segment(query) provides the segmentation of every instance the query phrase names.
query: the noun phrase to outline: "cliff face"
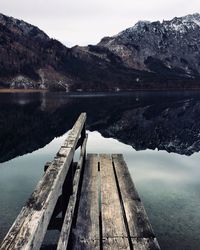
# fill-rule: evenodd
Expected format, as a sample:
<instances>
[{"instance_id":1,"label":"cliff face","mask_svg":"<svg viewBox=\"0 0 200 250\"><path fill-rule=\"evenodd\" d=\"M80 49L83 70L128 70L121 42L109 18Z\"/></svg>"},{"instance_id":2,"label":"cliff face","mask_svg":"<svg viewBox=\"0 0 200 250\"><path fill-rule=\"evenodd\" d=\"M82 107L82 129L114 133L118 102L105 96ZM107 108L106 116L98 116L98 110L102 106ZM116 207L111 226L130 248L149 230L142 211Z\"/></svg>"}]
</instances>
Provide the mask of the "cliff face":
<instances>
[{"instance_id":1,"label":"cliff face","mask_svg":"<svg viewBox=\"0 0 200 250\"><path fill-rule=\"evenodd\" d=\"M165 88L196 87L200 87L200 58L199 54L200 44L200 14L195 14L180 18L175 18L171 21L155 22L138 22L135 26L124 31L113 37L103 38L101 42L96 46L78 47L68 48L56 40L50 38L43 32L36 27L17 19L0 14L0 83L2 87L44 88L66 90L87 90L91 91L114 90L128 90L142 88Z\"/></svg>"},{"instance_id":2,"label":"cliff face","mask_svg":"<svg viewBox=\"0 0 200 250\"><path fill-rule=\"evenodd\" d=\"M194 14L178 18L175 18L170 21L156 22L140 21L134 26L124 31L113 37L104 38L98 45L108 48L122 59L123 62L128 66L135 69L151 71L164 75L166 74L177 75L190 78L194 78L199 77L200 73L200 53L199 55L200 47L200 14Z\"/></svg>"}]
</instances>

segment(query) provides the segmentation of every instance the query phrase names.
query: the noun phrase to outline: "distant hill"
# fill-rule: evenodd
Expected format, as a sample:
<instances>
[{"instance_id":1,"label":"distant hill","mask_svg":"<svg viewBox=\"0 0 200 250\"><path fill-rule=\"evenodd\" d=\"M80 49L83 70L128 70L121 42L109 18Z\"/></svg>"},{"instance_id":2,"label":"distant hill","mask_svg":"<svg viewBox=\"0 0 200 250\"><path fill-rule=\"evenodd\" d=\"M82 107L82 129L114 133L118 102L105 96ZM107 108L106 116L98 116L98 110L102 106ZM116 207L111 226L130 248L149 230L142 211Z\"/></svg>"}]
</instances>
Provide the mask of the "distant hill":
<instances>
[{"instance_id":1,"label":"distant hill","mask_svg":"<svg viewBox=\"0 0 200 250\"><path fill-rule=\"evenodd\" d=\"M72 48L68 48L55 39L51 39L42 31L36 27L20 20L0 14L0 86L8 88L47 88L53 90L76 90L99 91L110 90L114 91L140 89L185 88L200 88L200 14L195 14L173 19L170 21L156 22L140 21L134 26L126 30L121 32L117 36L103 38L99 44L82 47L76 46Z\"/></svg>"}]
</instances>

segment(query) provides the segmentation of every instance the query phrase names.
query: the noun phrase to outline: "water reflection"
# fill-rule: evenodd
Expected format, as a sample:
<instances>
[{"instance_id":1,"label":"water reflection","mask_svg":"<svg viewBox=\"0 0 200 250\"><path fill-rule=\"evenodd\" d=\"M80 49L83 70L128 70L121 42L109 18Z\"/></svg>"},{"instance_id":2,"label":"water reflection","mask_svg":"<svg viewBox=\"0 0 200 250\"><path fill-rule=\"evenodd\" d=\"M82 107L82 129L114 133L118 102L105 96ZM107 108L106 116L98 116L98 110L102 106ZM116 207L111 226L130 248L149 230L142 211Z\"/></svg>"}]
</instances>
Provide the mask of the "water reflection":
<instances>
[{"instance_id":1,"label":"water reflection","mask_svg":"<svg viewBox=\"0 0 200 250\"><path fill-rule=\"evenodd\" d=\"M0 162L5 161L32 151L44 146L52 140L55 136L59 136L69 129L81 111L86 111L88 115L87 128L93 131L96 130L106 137L115 138L126 144L131 145L135 150L154 149L165 150L169 152L175 152L181 154L190 155L200 150L200 98L198 94L192 93L153 93L137 92L134 94L127 94L115 96L106 96L103 94L94 96L88 95L83 95L69 96L64 93L29 93L1 94L0 107Z\"/></svg>"},{"instance_id":2,"label":"water reflection","mask_svg":"<svg viewBox=\"0 0 200 250\"><path fill-rule=\"evenodd\" d=\"M0 164L0 188L1 192L0 199L0 239L4 236L7 230L39 179L43 172L43 166L46 161L51 160L65 137L60 137L52 141L56 137L63 135L73 124L80 112L86 111L88 115L87 124L87 129L90 130L87 151L91 153L123 153L138 190L146 208L162 249L198 249L200 242L198 231L200 224L200 181L200 170L199 166L200 158L200 143L199 139L200 133L200 97L198 93L180 93L138 92L134 94L114 95L106 96L102 94L94 96L88 95L79 95L69 96L64 93L56 93L2 94L0 100L0 161L5 163ZM24 156L9 160L20 155Z\"/></svg>"},{"instance_id":3,"label":"water reflection","mask_svg":"<svg viewBox=\"0 0 200 250\"><path fill-rule=\"evenodd\" d=\"M38 181L44 173L44 166L47 161L51 161L63 142L66 137L66 135L55 139L50 143L43 148L35 151L31 154L27 154L21 157L18 157L3 164L0 164L0 188L1 192L0 197L0 242L12 224L12 223L16 217L35 187Z\"/></svg>"},{"instance_id":4,"label":"water reflection","mask_svg":"<svg viewBox=\"0 0 200 250\"><path fill-rule=\"evenodd\" d=\"M153 150L137 151L133 149L128 145L121 143L116 140L103 138L98 132L93 132L89 134L88 149L89 152L95 152L95 144L98 144L98 152L122 152L129 167L129 170L138 190L144 204L153 227L158 239L161 249L168 250L178 250L187 249L194 250L199 249L200 240L199 236L200 218L199 209L200 211L200 170L199 166L200 158L200 153L196 153L189 157L173 153L168 153L164 151Z\"/></svg>"}]
</instances>

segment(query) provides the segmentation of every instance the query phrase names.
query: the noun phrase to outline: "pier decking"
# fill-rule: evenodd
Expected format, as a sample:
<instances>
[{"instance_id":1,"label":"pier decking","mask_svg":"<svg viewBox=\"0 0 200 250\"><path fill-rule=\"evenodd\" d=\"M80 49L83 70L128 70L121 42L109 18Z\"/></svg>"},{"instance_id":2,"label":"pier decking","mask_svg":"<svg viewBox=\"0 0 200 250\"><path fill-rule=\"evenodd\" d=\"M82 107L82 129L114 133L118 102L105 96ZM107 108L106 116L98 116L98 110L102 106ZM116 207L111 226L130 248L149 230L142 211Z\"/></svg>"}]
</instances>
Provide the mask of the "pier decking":
<instances>
[{"instance_id":1,"label":"pier decking","mask_svg":"<svg viewBox=\"0 0 200 250\"><path fill-rule=\"evenodd\" d=\"M27 203L22 209L19 215L3 241L0 248L1 250L30 249L40 249L44 238L48 230L59 230L60 234L55 249L59 250L70 249L114 249L128 249L133 250L160 249L154 234L143 205L136 190L125 162L121 154L90 154L86 154L87 135L85 129L86 114L82 113L75 124L61 148L52 162L47 163L45 167L45 173ZM80 146L80 156L78 162L74 162L74 156L75 152Z\"/></svg>"}]
</instances>

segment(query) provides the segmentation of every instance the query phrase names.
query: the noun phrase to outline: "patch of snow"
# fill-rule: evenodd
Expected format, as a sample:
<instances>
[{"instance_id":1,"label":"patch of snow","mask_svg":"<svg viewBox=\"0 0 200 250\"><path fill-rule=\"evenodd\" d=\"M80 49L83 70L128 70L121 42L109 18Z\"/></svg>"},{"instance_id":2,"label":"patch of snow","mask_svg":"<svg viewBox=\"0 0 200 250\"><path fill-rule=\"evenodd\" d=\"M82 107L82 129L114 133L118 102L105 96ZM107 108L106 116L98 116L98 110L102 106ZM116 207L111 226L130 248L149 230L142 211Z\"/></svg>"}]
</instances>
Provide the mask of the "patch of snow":
<instances>
[{"instance_id":1,"label":"patch of snow","mask_svg":"<svg viewBox=\"0 0 200 250\"><path fill-rule=\"evenodd\" d=\"M199 27L200 25L200 20L194 20L194 24L195 22Z\"/></svg>"},{"instance_id":2,"label":"patch of snow","mask_svg":"<svg viewBox=\"0 0 200 250\"><path fill-rule=\"evenodd\" d=\"M15 80L16 81L21 81L25 80L24 76L20 75L16 77Z\"/></svg>"},{"instance_id":3,"label":"patch of snow","mask_svg":"<svg viewBox=\"0 0 200 250\"><path fill-rule=\"evenodd\" d=\"M136 79L137 84L140 80L139 78L136 78Z\"/></svg>"},{"instance_id":4,"label":"patch of snow","mask_svg":"<svg viewBox=\"0 0 200 250\"><path fill-rule=\"evenodd\" d=\"M147 25L151 23L150 21L142 20L140 21L139 21L131 28L129 29L134 30L135 30L139 28L143 28L146 24Z\"/></svg>"},{"instance_id":5,"label":"patch of snow","mask_svg":"<svg viewBox=\"0 0 200 250\"><path fill-rule=\"evenodd\" d=\"M176 144L171 141L168 143L168 147L176 147Z\"/></svg>"},{"instance_id":6,"label":"patch of snow","mask_svg":"<svg viewBox=\"0 0 200 250\"><path fill-rule=\"evenodd\" d=\"M58 85L62 86L65 90L67 92L69 92L69 84L65 83L64 82L60 80L58 83Z\"/></svg>"},{"instance_id":7,"label":"patch of snow","mask_svg":"<svg viewBox=\"0 0 200 250\"><path fill-rule=\"evenodd\" d=\"M176 17L174 18L170 21L163 21L162 23L166 30L174 30L176 32L183 34L187 32L189 28L190 29L194 29L193 30L200 26L200 14L196 13L196 14L184 16L185 17Z\"/></svg>"},{"instance_id":8,"label":"patch of snow","mask_svg":"<svg viewBox=\"0 0 200 250\"><path fill-rule=\"evenodd\" d=\"M41 84L40 84L39 88L42 89L46 89L46 87L44 83L43 83Z\"/></svg>"},{"instance_id":9,"label":"patch of snow","mask_svg":"<svg viewBox=\"0 0 200 250\"><path fill-rule=\"evenodd\" d=\"M199 27L200 25L200 14L196 13L192 15L188 15L182 18L184 23L194 23L198 25Z\"/></svg>"},{"instance_id":10,"label":"patch of snow","mask_svg":"<svg viewBox=\"0 0 200 250\"><path fill-rule=\"evenodd\" d=\"M143 20L145 21L138 21L134 26L127 29L119 33L115 36L112 37L116 37L123 36L125 35L126 36L130 34L135 31L139 31L143 30L143 28L147 25L152 23L149 21Z\"/></svg>"},{"instance_id":11,"label":"patch of snow","mask_svg":"<svg viewBox=\"0 0 200 250\"><path fill-rule=\"evenodd\" d=\"M118 35L114 36L113 35L113 39L111 39L106 43L109 47L110 44L111 46L112 44L115 40L115 39Z\"/></svg>"}]
</instances>

